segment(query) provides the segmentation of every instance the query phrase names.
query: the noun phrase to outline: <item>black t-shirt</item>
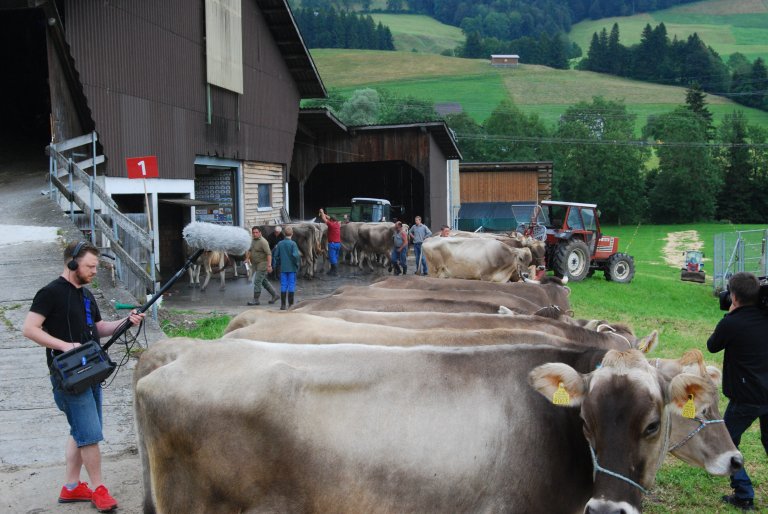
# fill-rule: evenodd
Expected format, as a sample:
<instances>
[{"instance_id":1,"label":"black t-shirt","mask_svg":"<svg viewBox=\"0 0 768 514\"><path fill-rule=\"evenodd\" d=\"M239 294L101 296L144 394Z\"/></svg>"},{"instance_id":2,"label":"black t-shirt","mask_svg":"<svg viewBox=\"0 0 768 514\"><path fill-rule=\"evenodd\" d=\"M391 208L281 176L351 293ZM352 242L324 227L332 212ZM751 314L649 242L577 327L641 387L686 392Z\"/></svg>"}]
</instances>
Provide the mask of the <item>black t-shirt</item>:
<instances>
[{"instance_id":1,"label":"black t-shirt","mask_svg":"<svg viewBox=\"0 0 768 514\"><path fill-rule=\"evenodd\" d=\"M64 341L70 341L83 343L97 336L95 327L92 335L86 320L85 299L90 302L91 317L93 325L102 319L93 294L86 287L77 288L61 276L38 291L33 300L30 311L44 316L43 329L49 334ZM63 352L46 348L47 365L51 368L53 357L59 355Z\"/></svg>"}]
</instances>

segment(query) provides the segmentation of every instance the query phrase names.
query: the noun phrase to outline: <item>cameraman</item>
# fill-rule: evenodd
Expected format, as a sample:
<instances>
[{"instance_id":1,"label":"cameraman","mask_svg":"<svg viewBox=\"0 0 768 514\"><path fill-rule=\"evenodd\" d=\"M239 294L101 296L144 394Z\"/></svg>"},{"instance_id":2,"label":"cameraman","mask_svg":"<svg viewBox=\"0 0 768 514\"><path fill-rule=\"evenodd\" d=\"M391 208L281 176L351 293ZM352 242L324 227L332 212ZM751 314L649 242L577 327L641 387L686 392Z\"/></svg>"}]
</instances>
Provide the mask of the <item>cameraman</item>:
<instances>
[{"instance_id":1,"label":"cameraman","mask_svg":"<svg viewBox=\"0 0 768 514\"><path fill-rule=\"evenodd\" d=\"M37 292L24 322L22 332L24 336L46 348L47 363L50 371L54 357L94 339L114 333L126 320L108 321L102 320L93 294L84 286L92 282L97 273L99 250L88 242L73 242L67 246L64 252L65 264L63 274ZM65 392L52 373L50 376L55 404L66 415L70 430L65 449L66 465L66 482L59 495L59 503L80 502L91 502L101 513L117 508L117 503L102 482L99 442L103 439L102 430L102 391L99 383L78 394ZM133 325L138 325L144 319L144 314L133 311L128 318ZM93 489L79 480L82 466L86 467Z\"/></svg>"},{"instance_id":2,"label":"cameraman","mask_svg":"<svg viewBox=\"0 0 768 514\"><path fill-rule=\"evenodd\" d=\"M754 274L740 271L730 278L728 286L731 298L730 310L718 324L707 342L707 349L714 354L725 349L723 361L723 393L730 400L724 415L725 424L734 443L738 447L742 435L756 419L760 419L761 441L768 454L768 313L760 307L760 282ZM722 497L724 502L744 510L753 510L754 492L751 480L743 467L731 476L731 487L735 493Z\"/></svg>"}]
</instances>

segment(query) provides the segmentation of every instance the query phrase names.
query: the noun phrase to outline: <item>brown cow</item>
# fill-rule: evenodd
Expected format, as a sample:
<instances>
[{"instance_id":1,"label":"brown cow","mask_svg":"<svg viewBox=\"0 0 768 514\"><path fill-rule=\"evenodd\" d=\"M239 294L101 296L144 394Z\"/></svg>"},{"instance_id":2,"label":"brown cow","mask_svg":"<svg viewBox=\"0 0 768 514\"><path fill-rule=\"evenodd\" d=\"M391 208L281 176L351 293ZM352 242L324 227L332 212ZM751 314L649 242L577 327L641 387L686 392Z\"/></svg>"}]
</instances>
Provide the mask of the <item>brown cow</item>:
<instances>
[{"instance_id":1,"label":"brown cow","mask_svg":"<svg viewBox=\"0 0 768 514\"><path fill-rule=\"evenodd\" d=\"M374 271L373 262L379 258L385 267L390 259L391 251L393 247L394 223L388 222L379 222L377 223L365 223L358 228L358 246L360 254L358 266L362 270L364 261L367 257L370 271Z\"/></svg>"},{"instance_id":2,"label":"brown cow","mask_svg":"<svg viewBox=\"0 0 768 514\"><path fill-rule=\"evenodd\" d=\"M514 248L492 238L448 238L434 237L426 240L422 246L422 250L426 258L430 277L439 278L458 278L496 282L522 281L522 276L529 273L528 267L532 264L532 254L529 248Z\"/></svg>"},{"instance_id":3,"label":"brown cow","mask_svg":"<svg viewBox=\"0 0 768 514\"><path fill-rule=\"evenodd\" d=\"M426 313L381 313L347 310L312 313L251 310L237 316L226 328L224 337L277 342L322 344L349 342L357 343L408 346L417 344L450 345L458 346L492 344L555 344L612 349L641 348L648 352L656 343L659 334L655 331L645 338L638 339L631 333L624 335L613 332L598 332L558 321L535 316L522 316L518 317L480 314L465 315L457 314L430 315ZM285 330L286 324L292 330Z\"/></svg>"},{"instance_id":4,"label":"brown cow","mask_svg":"<svg viewBox=\"0 0 768 514\"><path fill-rule=\"evenodd\" d=\"M403 277L387 277L370 284L371 288L403 289L441 291L471 291L480 292L485 291L493 293L500 292L524 298L542 307L551 305L555 305L564 313L571 313L571 308L568 298L570 294L570 289L562 283L561 279L554 277L548 277L539 284L526 282L501 283L462 279L440 279L427 277L405 276Z\"/></svg>"},{"instance_id":5,"label":"brown cow","mask_svg":"<svg viewBox=\"0 0 768 514\"><path fill-rule=\"evenodd\" d=\"M681 406L693 395L696 413L708 413L717 403L717 394L710 380L685 372L668 379L635 352L577 350L541 345L497 346L476 348L394 347L351 345L289 345L237 340L203 341L174 339L158 342L141 356L134 375L136 423L144 475L145 513L305 512L378 513L455 512L576 512L588 504L599 513L614 505L629 514L640 512L640 489L600 471L593 484L590 448L594 448L599 464L645 488L650 487L666 450L666 429L680 420ZM698 465L707 466L696 450L706 441L716 452L720 475L732 472L742 461L724 429L717 439L707 428L679 449ZM551 399L559 384L567 391L570 408L554 407L540 397ZM530 371L535 390L525 383ZM582 418L589 430L582 433Z\"/></svg>"}]
</instances>

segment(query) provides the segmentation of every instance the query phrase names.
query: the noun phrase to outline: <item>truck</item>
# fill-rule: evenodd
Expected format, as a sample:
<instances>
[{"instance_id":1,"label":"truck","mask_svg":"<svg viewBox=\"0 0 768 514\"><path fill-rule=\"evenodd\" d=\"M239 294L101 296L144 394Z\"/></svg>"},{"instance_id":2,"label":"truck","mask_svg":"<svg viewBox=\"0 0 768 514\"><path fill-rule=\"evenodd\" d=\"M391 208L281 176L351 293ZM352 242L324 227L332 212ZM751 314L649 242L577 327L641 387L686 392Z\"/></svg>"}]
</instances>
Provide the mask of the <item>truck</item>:
<instances>
[{"instance_id":1,"label":"truck","mask_svg":"<svg viewBox=\"0 0 768 514\"><path fill-rule=\"evenodd\" d=\"M389 200L377 198L355 197L351 201L351 206L349 216L349 221L362 222L369 222L392 221L394 217L400 219L403 213L403 209L398 206L392 206Z\"/></svg>"}]
</instances>

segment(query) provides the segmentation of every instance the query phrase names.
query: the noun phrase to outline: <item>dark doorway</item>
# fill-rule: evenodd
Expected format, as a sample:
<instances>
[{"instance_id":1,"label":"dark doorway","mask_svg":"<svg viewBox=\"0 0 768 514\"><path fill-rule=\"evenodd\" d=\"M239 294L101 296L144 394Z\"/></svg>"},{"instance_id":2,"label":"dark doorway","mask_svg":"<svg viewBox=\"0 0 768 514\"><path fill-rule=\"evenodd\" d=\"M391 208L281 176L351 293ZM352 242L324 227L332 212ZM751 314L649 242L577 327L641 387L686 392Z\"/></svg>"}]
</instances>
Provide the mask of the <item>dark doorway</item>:
<instances>
[{"instance_id":1,"label":"dark doorway","mask_svg":"<svg viewBox=\"0 0 768 514\"><path fill-rule=\"evenodd\" d=\"M12 151L12 157L18 159L22 153L27 157L35 157L45 161L44 148L50 141L50 96L48 82L48 65L46 43L46 29L45 20L41 9L30 9L8 10L0 9L0 60L3 66L3 79L0 83L0 151L3 155Z\"/></svg>"},{"instance_id":2,"label":"dark doorway","mask_svg":"<svg viewBox=\"0 0 768 514\"><path fill-rule=\"evenodd\" d=\"M190 222L190 207L186 205L165 202L164 200L185 198L189 195L171 194L158 194L158 232L159 238L160 270L163 282L167 281L184 265L186 258L182 237L183 228Z\"/></svg>"},{"instance_id":3,"label":"dark doorway","mask_svg":"<svg viewBox=\"0 0 768 514\"><path fill-rule=\"evenodd\" d=\"M333 164L319 164L312 172L304 186L304 199L305 217L309 218L315 215L319 208L338 207L349 207L352 197L366 197L387 199L394 206L401 206L404 210L403 220L412 220L414 215L425 215L425 188L424 179L421 173L404 161L381 161L377 162ZM299 195L298 184L292 176L290 184L291 216L295 218L299 217Z\"/></svg>"}]
</instances>

